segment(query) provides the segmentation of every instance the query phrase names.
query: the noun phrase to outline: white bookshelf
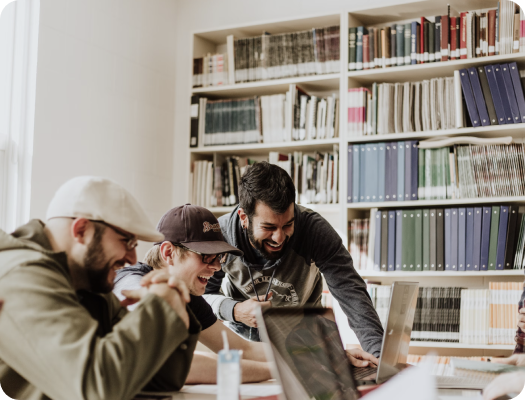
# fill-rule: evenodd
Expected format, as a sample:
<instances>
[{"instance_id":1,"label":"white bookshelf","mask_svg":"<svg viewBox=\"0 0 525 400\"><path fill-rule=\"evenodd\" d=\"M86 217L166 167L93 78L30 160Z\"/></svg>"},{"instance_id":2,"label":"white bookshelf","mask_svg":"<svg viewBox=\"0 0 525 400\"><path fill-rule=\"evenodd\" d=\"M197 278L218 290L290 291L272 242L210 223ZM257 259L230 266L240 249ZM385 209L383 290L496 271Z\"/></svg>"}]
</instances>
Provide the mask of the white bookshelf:
<instances>
[{"instance_id":1,"label":"white bookshelf","mask_svg":"<svg viewBox=\"0 0 525 400\"><path fill-rule=\"evenodd\" d=\"M371 26L418 19L422 16L431 17L446 13L447 4L458 11L494 8L498 2L494 0L449 0L421 1L406 3L402 0L393 0L387 7L365 9L366 4L358 3L349 6L363 9L343 10L340 14L299 16L290 20L274 20L248 25L228 26L218 30L195 32L191 36L194 57L199 57L209 52L225 52L226 37L231 34L237 37L248 37L258 35L265 31L272 33L290 32L336 24L340 24L340 74L315 75L203 88L190 88L190 94L208 96L212 99L223 98L238 98L249 96L285 93L290 83L297 83L310 93L324 96L335 92L339 100L339 137L332 139L289 142L196 147L189 150L191 162L201 159L213 159L218 155L227 155L267 157L269 151L291 152L296 151L310 152L331 150L334 144L339 144L339 204L305 205L324 216L344 238L349 220L355 218L365 218L370 208L376 207L384 209L462 206L483 204L516 203L525 204L525 197L508 197L443 200L429 200L394 202L346 203L347 183L347 145L354 143L406 140L421 140L441 136L512 137L521 142L525 137L525 124L456 129L370 136L347 136L347 90L353 87L369 86L374 82L402 82L452 76L454 70L480 65L512 61L517 61L520 68L525 68L525 52L506 55L359 71L348 71L348 28L361 25ZM487 287L490 280L519 282L524 280L524 270L514 270L471 272L450 272L446 271L408 272L397 271L389 272L365 271L357 270L362 277L387 284L397 280L417 281L423 286L459 286L473 288ZM430 342L411 342L411 349L426 351L433 349L444 355L464 355L509 354L513 345L469 345L454 343ZM210 209L217 215L231 212L234 207L217 207ZM191 86L191 75L188 80Z\"/></svg>"}]
</instances>

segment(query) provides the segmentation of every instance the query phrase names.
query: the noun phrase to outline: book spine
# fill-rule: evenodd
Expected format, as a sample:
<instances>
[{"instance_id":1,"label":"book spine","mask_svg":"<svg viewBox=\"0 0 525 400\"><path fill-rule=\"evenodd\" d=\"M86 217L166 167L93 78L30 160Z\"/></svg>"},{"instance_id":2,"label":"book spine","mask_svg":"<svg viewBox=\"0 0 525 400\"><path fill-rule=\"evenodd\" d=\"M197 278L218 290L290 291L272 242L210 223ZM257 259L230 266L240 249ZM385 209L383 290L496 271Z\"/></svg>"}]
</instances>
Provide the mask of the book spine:
<instances>
[{"instance_id":1,"label":"book spine","mask_svg":"<svg viewBox=\"0 0 525 400\"><path fill-rule=\"evenodd\" d=\"M521 122L525 122L525 99L522 85L521 84L520 76L517 64L516 62L512 62L508 64L512 83L514 87L514 91L516 98L520 116L521 118Z\"/></svg>"},{"instance_id":2,"label":"book spine","mask_svg":"<svg viewBox=\"0 0 525 400\"><path fill-rule=\"evenodd\" d=\"M514 123L518 123L522 122L515 93L514 91L514 87L510 73L509 65L505 63L501 65L501 70L503 75L503 79L505 87L505 91L506 91L510 106L511 113Z\"/></svg>"},{"instance_id":3,"label":"book spine","mask_svg":"<svg viewBox=\"0 0 525 400\"><path fill-rule=\"evenodd\" d=\"M444 61L448 61L449 57L449 16L445 15L441 17L441 60Z\"/></svg>"},{"instance_id":4,"label":"book spine","mask_svg":"<svg viewBox=\"0 0 525 400\"><path fill-rule=\"evenodd\" d=\"M411 195L410 200L418 200L418 156L419 154L417 141L411 141L411 162L410 164L411 168L410 174L411 180Z\"/></svg>"},{"instance_id":5,"label":"book spine","mask_svg":"<svg viewBox=\"0 0 525 400\"><path fill-rule=\"evenodd\" d=\"M357 32L357 28L353 27L354 28L349 28L349 48L348 53L349 51L348 68L351 72L352 71L356 70L356 44Z\"/></svg>"},{"instance_id":6,"label":"book spine","mask_svg":"<svg viewBox=\"0 0 525 400\"><path fill-rule=\"evenodd\" d=\"M436 271L443 271L444 269L444 209L436 209Z\"/></svg>"},{"instance_id":7,"label":"book spine","mask_svg":"<svg viewBox=\"0 0 525 400\"><path fill-rule=\"evenodd\" d=\"M466 208L459 208L458 211L458 271L466 271Z\"/></svg>"},{"instance_id":8,"label":"book spine","mask_svg":"<svg viewBox=\"0 0 525 400\"><path fill-rule=\"evenodd\" d=\"M488 264L490 244L491 220L491 207L483 207L482 211L483 215L482 222L481 250L480 263L480 271L488 271Z\"/></svg>"},{"instance_id":9,"label":"book spine","mask_svg":"<svg viewBox=\"0 0 525 400\"><path fill-rule=\"evenodd\" d=\"M397 61L397 65L400 66L404 65L404 55L405 57L404 48L404 25L400 24L396 24L396 49Z\"/></svg>"},{"instance_id":10,"label":"book spine","mask_svg":"<svg viewBox=\"0 0 525 400\"><path fill-rule=\"evenodd\" d=\"M487 109L490 122L491 125L498 125L498 118L495 109L493 100L491 95L490 88L484 67L480 66L477 69L479 78L481 85L483 95Z\"/></svg>"},{"instance_id":11,"label":"book spine","mask_svg":"<svg viewBox=\"0 0 525 400\"><path fill-rule=\"evenodd\" d=\"M361 149L362 145L353 145L352 169L352 202L356 203L361 201L360 194L360 157L362 156ZM303 174L304 176L304 171Z\"/></svg>"},{"instance_id":12,"label":"book spine","mask_svg":"<svg viewBox=\"0 0 525 400\"><path fill-rule=\"evenodd\" d=\"M516 229L518 213L518 206L514 205L509 206L508 219L507 234L504 263L504 269L513 269L513 263L515 254L516 244Z\"/></svg>"},{"instance_id":13,"label":"book spine","mask_svg":"<svg viewBox=\"0 0 525 400\"><path fill-rule=\"evenodd\" d=\"M416 41L417 37L417 33L419 25L416 21L413 21L411 25L411 64L417 64L417 53L418 53L416 45L417 45Z\"/></svg>"},{"instance_id":14,"label":"book spine","mask_svg":"<svg viewBox=\"0 0 525 400\"><path fill-rule=\"evenodd\" d=\"M388 211L381 211L381 241L380 245L381 249L380 262L380 271L387 271L388 255L388 250L389 222Z\"/></svg>"},{"instance_id":15,"label":"book spine","mask_svg":"<svg viewBox=\"0 0 525 400\"><path fill-rule=\"evenodd\" d=\"M391 25L390 34L390 65L392 66L396 66L397 64L397 28L396 24Z\"/></svg>"},{"instance_id":16,"label":"book spine","mask_svg":"<svg viewBox=\"0 0 525 400\"><path fill-rule=\"evenodd\" d=\"M467 59L467 12L462 12L460 15L460 33L459 31L460 37L460 59Z\"/></svg>"},{"instance_id":17,"label":"book spine","mask_svg":"<svg viewBox=\"0 0 525 400\"><path fill-rule=\"evenodd\" d=\"M428 44L429 62L435 62L435 23L431 21L428 25Z\"/></svg>"},{"instance_id":18,"label":"book spine","mask_svg":"<svg viewBox=\"0 0 525 400\"><path fill-rule=\"evenodd\" d=\"M396 211L388 211L388 244L387 271L395 271L395 253L396 245L395 241L396 237L396 228L395 224L396 220Z\"/></svg>"},{"instance_id":19,"label":"book spine","mask_svg":"<svg viewBox=\"0 0 525 400\"><path fill-rule=\"evenodd\" d=\"M364 28L365 27L361 26L357 28L356 39L356 70L363 70L363 34Z\"/></svg>"},{"instance_id":20,"label":"book spine","mask_svg":"<svg viewBox=\"0 0 525 400\"><path fill-rule=\"evenodd\" d=\"M456 17L451 17L449 21L450 21L450 60L455 60L456 58L456 39L457 34L456 27Z\"/></svg>"},{"instance_id":21,"label":"book spine","mask_svg":"<svg viewBox=\"0 0 525 400\"><path fill-rule=\"evenodd\" d=\"M451 223L452 209L445 209L444 212L444 253L445 251L444 262L445 266L444 270L449 271L453 270L452 268L451 253L452 228Z\"/></svg>"},{"instance_id":22,"label":"book spine","mask_svg":"<svg viewBox=\"0 0 525 400\"><path fill-rule=\"evenodd\" d=\"M510 124L515 123L514 119L512 114L510 101L507 92L503 74L503 70L499 64L491 65L494 73L497 84L497 87L499 91L502 107L505 114L505 118L506 124ZM490 79L489 82L490 85Z\"/></svg>"},{"instance_id":23,"label":"book spine","mask_svg":"<svg viewBox=\"0 0 525 400\"><path fill-rule=\"evenodd\" d=\"M451 216L450 223L451 227L450 238L450 270L454 271L458 271L458 222L459 214L457 208L453 208L450 210Z\"/></svg>"},{"instance_id":24,"label":"book spine","mask_svg":"<svg viewBox=\"0 0 525 400\"><path fill-rule=\"evenodd\" d=\"M500 208L499 206L493 206L491 212L491 224L489 244L489 249L488 270L496 270L497 254L497 248L499 232Z\"/></svg>"},{"instance_id":25,"label":"book spine","mask_svg":"<svg viewBox=\"0 0 525 400\"><path fill-rule=\"evenodd\" d=\"M421 44L423 59L422 57L422 62L424 63L428 63L429 61L429 22L427 21L423 21L425 22L421 24Z\"/></svg>"},{"instance_id":26,"label":"book spine","mask_svg":"<svg viewBox=\"0 0 525 400\"><path fill-rule=\"evenodd\" d=\"M437 228L436 221L437 223L436 209L431 209L429 212L429 239L430 244L429 249L430 262L430 266L429 271L436 271L437 259L436 250L437 252L437 235L436 237Z\"/></svg>"},{"instance_id":27,"label":"book spine","mask_svg":"<svg viewBox=\"0 0 525 400\"><path fill-rule=\"evenodd\" d=\"M472 90L473 95L481 124L483 126L487 126L491 124L481 86L479 79L478 73L476 67L472 67L468 69L468 74Z\"/></svg>"},{"instance_id":28,"label":"book spine","mask_svg":"<svg viewBox=\"0 0 525 400\"><path fill-rule=\"evenodd\" d=\"M422 227L423 230L422 235L422 253L423 261L422 259L423 267L423 271L427 271L430 270L430 210L426 209L422 211L423 216Z\"/></svg>"},{"instance_id":29,"label":"book spine","mask_svg":"<svg viewBox=\"0 0 525 400\"><path fill-rule=\"evenodd\" d=\"M405 141L399 141L398 146L397 175L397 201L405 201Z\"/></svg>"},{"instance_id":30,"label":"book spine","mask_svg":"<svg viewBox=\"0 0 525 400\"><path fill-rule=\"evenodd\" d=\"M504 270L505 253L507 234L507 228L509 216L509 206L500 206L500 214L498 234L497 248L496 261L496 270Z\"/></svg>"},{"instance_id":31,"label":"book spine","mask_svg":"<svg viewBox=\"0 0 525 400\"><path fill-rule=\"evenodd\" d=\"M472 255L473 268L471 268L475 271L480 271L481 255L481 245L482 223L482 218L483 216L482 211L483 211L481 207L475 207L474 210L474 223L473 246L473 257Z\"/></svg>"},{"instance_id":32,"label":"book spine","mask_svg":"<svg viewBox=\"0 0 525 400\"><path fill-rule=\"evenodd\" d=\"M418 210L414 210L414 229L415 233L414 248L414 271L423 271L423 261L423 223L422 210L420 209Z\"/></svg>"},{"instance_id":33,"label":"book spine","mask_svg":"<svg viewBox=\"0 0 525 400\"><path fill-rule=\"evenodd\" d=\"M348 145L347 167L347 203L352 203L353 201L353 193L352 195L353 184L352 180L353 176L353 153L354 153L352 144Z\"/></svg>"},{"instance_id":34,"label":"book spine","mask_svg":"<svg viewBox=\"0 0 525 400\"><path fill-rule=\"evenodd\" d=\"M199 116L199 108L200 98L196 95L191 96L190 117L190 147L198 147L199 143L198 144L199 130L199 120L202 120Z\"/></svg>"},{"instance_id":35,"label":"book spine","mask_svg":"<svg viewBox=\"0 0 525 400\"><path fill-rule=\"evenodd\" d=\"M405 24L404 27L404 65L410 65L411 63L411 24Z\"/></svg>"},{"instance_id":36,"label":"book spine","mask_svg":"<svg viewBox=\"0 0 525 400\"><path fill-rule=\"evenodd\" d=\"M502 104L501 97L496 78L494 69L492 65L488 65L483 67L485 71L485 75L487 79L489 85L490 91L498 122L498 124L502 125L507 123L505 111Z\"/></svg>"},{"instance_id":37,"label":"book spine","mask_svg":"<svg viewBox=\"0 0 525 400\"><path fill-rule=\"evenodd\" d=\"M376 201L385 201L386 169L386 143L382 142L377 143L377 161L378 159L377 168L377 173L378 177L377 184L377 194Z\"/></svg>"},{"instance_id":38,"label":"book spine","mask_svg":"<svg viewBox=\"0 0 525 400\"><path fill-rule=\"evenodd\" d=\"M491 56L495 55L495 50L496 32L495 34L496 26L496 10L489 10L488 13L488 55Z\"/></svg>"},{"instance_id":39,"label":"book spine","mask_svg":"<svg viewBox=\"0 0 525 400\"><path fill-rule=\"evenodd\" d=\"M466 213L466 245L465 252L466 262L466 266L465 271L473 271L473 256L474 234L474 208L467 208Z\"/></svg>"},{"instance_id":40,"label":"book spine","mask_svg":"<svg viewBox=\"0 0 525 400\"><path fill-rule=\"evenodd\" d=\"M435 37L434 35L435 43L435 47L434 45L435 53L435 61L442 61L441 50L441 26L442 28L441 20L441 16L436 16L435 19Z\"/></svg>"},{"instance_id":41,"label":"book spine","mask_svg":"<svg viewBox=\"0 0 525 400\"><path fill-rule=\"evenodd\" d=\"M370 35L366 34L362 36L363 43L362 47L363 57L363 70L366 70L370 68L369 55L369 49L370 51L369 44L369 36Z\"/></svg>"},{"instance_id":42,"label":"book spine","mask_svg":"<svg viewBox=\"0 0 525 400\"><path fill-rule=\"evenodd\" d=\"M375 214L375 229L374 252L374 256L373 271L380 271L381 261L381 244L382 232L381 234L382 226L382 212L378 210Z\"/></svg>"},{"instance_id":43,"label":"book spine","mask_svg":"<svg viewBox=\"0 0 525 400\"><path fill-rule=\"evenodd\" d=\"M402 255L403 235L402 237L403 229L403 210L396 210L396 226L395 249L395 270L399 272L402 268Z\"/></svg>"},{"instance_id":44,"label":"book spine","mask_svg":"<svg viewBox=\"0 0 525 400\"><path fill-rule=\"evenodd\" d=\"M372 69L376 67L375 62L376 62L375 57L376 52L375 48L376 44L376 34L374 33L378 30L375 28L371 28L370 27L368 37L369 35L369 68Z\"/></svg>"},{"instance_id":45,"label":"book spine","mask_svg":"<svg viewBox=\"0 0 525 400\"><path fill-rule=\"evenodd\" d=\"M404 187L405 191L404 200L406 201L411 200L412 188L412 164L411 166L412 158L411 150L412 146L412 141L405 141L405 161L404 170L405 174L404 181Z\"/></svg>"},{"instance_id":46,"label":"book spine","mask_svg":"<svg viewBox=\"0 0 525 400\"><path fill-rule=\"evenodd\" d=\"M481 126L480 122L479 117L470 82L469 78L469 74L466 69L462 69L459 71L460 75L461 84L465 100L472 125L474 127Z\"/></svg>"}]
</instances>

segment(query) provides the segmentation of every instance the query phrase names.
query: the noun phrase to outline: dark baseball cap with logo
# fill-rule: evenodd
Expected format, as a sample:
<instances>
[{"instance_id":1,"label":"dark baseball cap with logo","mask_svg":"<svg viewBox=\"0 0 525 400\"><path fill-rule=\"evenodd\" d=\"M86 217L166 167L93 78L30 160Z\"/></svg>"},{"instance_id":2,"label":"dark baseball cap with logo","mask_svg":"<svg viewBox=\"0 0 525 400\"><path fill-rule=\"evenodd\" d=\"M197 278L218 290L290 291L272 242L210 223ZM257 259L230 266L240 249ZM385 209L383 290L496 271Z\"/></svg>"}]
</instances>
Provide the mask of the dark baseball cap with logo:
<instances>
[{"instance_id":1,"label":"dark baseball cap with logo","mask_svg":"<svg viewBox=\"0 0 525 400\"><path fill-rule=\"evenodd\" d=\"M206 208L189 204L173 208L164 214L161 218L157 226L157 230L165 236L165 240L176 244L180 244L190 249L203 254L212 254L229 253L238 256L242 256L243 252L227 243L223 237L219 223L215 216Z\"/></svg>"}]
</instances>

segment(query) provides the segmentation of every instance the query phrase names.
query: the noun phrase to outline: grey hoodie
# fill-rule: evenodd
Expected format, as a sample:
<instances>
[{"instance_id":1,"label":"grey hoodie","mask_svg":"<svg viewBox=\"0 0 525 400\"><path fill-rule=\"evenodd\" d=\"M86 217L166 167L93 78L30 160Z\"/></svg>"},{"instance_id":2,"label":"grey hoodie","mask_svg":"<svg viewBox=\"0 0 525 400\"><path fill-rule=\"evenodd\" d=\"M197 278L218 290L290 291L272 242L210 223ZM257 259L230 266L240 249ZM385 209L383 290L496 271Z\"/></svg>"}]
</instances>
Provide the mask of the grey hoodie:
<instances>
[{"instance_id":1,"label":"grey hoodie","mask_svg":"<svg viewBox=\"0 0 525 400\"><path fill-rule=\"evenodd\" d=\"M248 270L250 268L258 294L264 297L273 272L275 273L271 288L273 295L271 301L273 307L307 306L320 306L323 287L321 272L324 277L333 296L337 299L346 315L364 350L376 356L380 354L383 331L381 324L366 289L366 284L354 268L352 259L339 236L327 221L317 213L307 208L295 205L295 230L286 247L284 256L275 261L269 261L264 265L257 264L258 257L248 239L246 232L242 230L236 207L232 213L220 217L219 221L225 241L245 252L243 257L229 255L221 270L216 272L208 282L205 297L219 319L231 322L230 326L247 338L257 340L258 336L255 328L250 329L243 324L234 322L233 309L236 303L256 296ZM227 279L222 291L221 284L225 275Z\"/></svg>"}]
</instances>

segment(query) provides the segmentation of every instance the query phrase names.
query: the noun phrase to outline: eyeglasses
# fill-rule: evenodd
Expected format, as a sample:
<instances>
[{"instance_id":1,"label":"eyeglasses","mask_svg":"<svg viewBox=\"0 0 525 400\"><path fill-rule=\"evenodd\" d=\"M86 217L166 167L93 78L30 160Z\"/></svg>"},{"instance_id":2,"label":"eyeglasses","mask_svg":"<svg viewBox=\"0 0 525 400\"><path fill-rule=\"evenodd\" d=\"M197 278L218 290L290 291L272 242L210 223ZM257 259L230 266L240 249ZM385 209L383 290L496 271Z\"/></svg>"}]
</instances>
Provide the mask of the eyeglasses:
<instances>
[{"instance_id":1,"label":"eyeglasses","mask_svg":"<svg viewBox=\"0 0 525 400\"><path fill-rule=\"evenodd\" d=\"M118 228L103 221L91 220L92 222L97 223L104 225L108 227L117 233L118 235L123 236L126 241L124 241L127 251L130 251L136 248L138 244L138 239L133 235L130 236L128 233L126 233Z\"/></svg>"},{"instance_id":2,"label":"eyeglasses","mask_svg":"<svg viewBox=\"0 0 525 400\"><path fill-rule=\"evenodd\" d=\"M176 245L176 246L194 253L200 255L201 255L202 261L203 263L208 264L212 264L218 259L221 264L225 262L228 255L228 253L212 254L204 254L181 245Z\"/></svg>"}]
</instances>

